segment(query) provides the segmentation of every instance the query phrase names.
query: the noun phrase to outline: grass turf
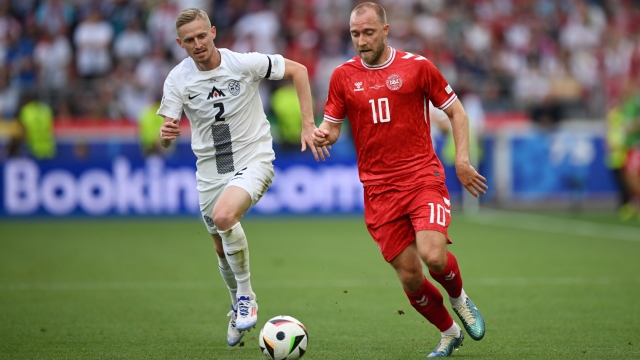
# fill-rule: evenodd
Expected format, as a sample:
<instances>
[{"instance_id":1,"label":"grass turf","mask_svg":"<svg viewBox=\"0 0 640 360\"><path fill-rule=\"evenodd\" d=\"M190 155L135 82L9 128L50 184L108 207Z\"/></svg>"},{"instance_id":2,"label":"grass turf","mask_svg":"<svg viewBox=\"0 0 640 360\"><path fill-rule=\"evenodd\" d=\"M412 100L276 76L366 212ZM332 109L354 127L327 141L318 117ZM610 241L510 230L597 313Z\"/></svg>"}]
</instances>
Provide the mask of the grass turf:
<instances>
[{"instance_id":1,"label":"grass turf","mask_svg":"<svg viewBox=\"0 0 640 360\"><path fill-rule=\"evenodd\" d=\"M216 266L213 246L201 222L187 220L25 220L0 222L0 359L261 359L256 329L246 335L242 347L228 348L225 339L229 298ZM453 357L480 359L565 359L640 358L640 226L637 222L620 224L613 215L552 213L527 215L487 211L473 218L455 214L449 231L454 243L450 248L458 257L466 290L486 318L487 334L479 343L467 337L464 346ZM259 327L272 316L284 314L299 318L310 332L309 350L304 359L422 359L436 346L440 333L415 312L404 295L392 269L383 260L359 217L303 219L253 217L242 222L250 242L252 282L260 302Z\"/></svg>"}]
</instances>

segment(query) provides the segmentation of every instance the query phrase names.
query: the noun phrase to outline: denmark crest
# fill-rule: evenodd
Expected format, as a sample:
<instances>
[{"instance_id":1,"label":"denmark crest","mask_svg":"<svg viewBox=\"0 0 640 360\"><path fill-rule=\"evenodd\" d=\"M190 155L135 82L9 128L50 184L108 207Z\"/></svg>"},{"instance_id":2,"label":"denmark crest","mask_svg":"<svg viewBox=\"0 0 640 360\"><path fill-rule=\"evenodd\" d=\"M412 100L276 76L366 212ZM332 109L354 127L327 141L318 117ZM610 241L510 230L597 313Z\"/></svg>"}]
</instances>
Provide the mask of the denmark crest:
<instances>
[{"instance_id":1,"label":"denmark crest","mask_svg":"<svg viewBox=\"0 0 640 360\"><path fill-rule=\"evenodd\" d=\"M392 74L387 78L386 83L387 87L391 90L397 90L401 88L402 84L402 79L399 75L395 74Z\"/></svg>"}]
</instances>

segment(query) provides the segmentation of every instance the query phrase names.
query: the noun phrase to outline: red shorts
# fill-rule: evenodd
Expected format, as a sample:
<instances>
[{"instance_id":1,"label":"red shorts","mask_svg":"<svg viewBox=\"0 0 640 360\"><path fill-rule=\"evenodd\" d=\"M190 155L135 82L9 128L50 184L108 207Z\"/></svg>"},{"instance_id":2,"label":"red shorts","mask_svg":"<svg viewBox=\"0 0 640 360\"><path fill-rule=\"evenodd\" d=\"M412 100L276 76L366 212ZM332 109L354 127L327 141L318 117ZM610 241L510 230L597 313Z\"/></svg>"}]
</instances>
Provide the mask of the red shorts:
<instances>
[{"instance_id":1,"label":"red shorts","mask_svg":"<svg viewBox=\"0 0 640 360\"><path fill-rule=\"evenodd\" d=\"M626 161L624 169L626 173L634 175L640 175L640 148L633 148L628 151Z\"/></svg>"},{"instance_id":2,"label":"red shorts","mask_svg":"<svg viewBox=\"0 0 640 360\"><path fill-rule=\"evenodd\" d=\"M447 237L447 242L451 243L447 233L451 218L449 193L444 183L417 186L415 187L399 188L394 186L378 185L366 186L364 190L365 194L365 220L368 230L380 249L385 260L389 262L398 255L410 244L416 240L416 232L424 230L434 230L442 233Z\"/></svg>"}]
</instances>

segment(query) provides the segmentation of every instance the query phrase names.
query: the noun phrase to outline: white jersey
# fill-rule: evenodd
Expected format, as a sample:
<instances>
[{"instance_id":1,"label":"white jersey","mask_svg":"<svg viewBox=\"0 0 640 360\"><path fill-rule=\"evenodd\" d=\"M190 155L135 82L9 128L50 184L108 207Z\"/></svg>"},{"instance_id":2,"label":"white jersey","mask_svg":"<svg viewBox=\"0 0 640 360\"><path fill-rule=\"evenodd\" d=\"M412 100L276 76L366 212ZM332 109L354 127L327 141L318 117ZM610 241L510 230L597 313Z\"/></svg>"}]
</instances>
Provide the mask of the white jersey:
<instances>
[{"instance_id":1,"label":"white jersey","mask_svg":"<svg viewBox=\"0 0 640 360\"><path fill-rule=\"evenodd\" d=\"M266 117L258 90L259 83L263 78L278 80L283 78L285 67L284 58L280 55L268 55L257 53L240 54L221 47L221 65L210 71L199 71L194 61L189 57L184 60L172 70L165 81L163 99L156 114L175 119L180 119L183 109L191 124L192 140L192 149L197 157L197 169L199 177L210 179L221 178L257 161L271 161L275 158L273 150L269 123Z\"/></svg>"}]
</instances>

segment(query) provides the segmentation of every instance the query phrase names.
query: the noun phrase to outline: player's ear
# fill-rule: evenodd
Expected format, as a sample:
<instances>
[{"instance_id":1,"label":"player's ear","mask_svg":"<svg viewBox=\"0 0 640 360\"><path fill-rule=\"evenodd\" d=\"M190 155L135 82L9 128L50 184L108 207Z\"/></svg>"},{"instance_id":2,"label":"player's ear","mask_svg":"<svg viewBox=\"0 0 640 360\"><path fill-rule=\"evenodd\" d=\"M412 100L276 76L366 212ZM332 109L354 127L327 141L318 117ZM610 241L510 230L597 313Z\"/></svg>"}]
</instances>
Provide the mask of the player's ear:
<instances>
[{"instance_id":1,"label":"player's ear","mask_svg":"<svg viewBox=\"0 0 640 360\"><path fill-rule=\"evenodd\" d=\"M215 40L216 36L216 27L214 26L211 27L212 40Z\"/></svg>"},{"instance_id":2,"label":"player's ear","mask_svg":"<svg viewBox=\"0 0 640 360\"><path fill-rule=\"evenodd\" d=\"M184 48L183 44L180 38L178 38L180 37L176 38L176 41L178 45L182 48Z\"/></svg>"}]
</instances>

